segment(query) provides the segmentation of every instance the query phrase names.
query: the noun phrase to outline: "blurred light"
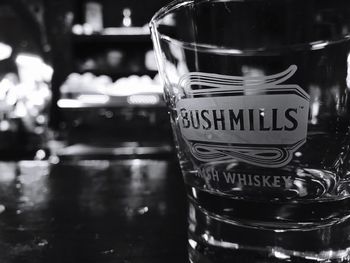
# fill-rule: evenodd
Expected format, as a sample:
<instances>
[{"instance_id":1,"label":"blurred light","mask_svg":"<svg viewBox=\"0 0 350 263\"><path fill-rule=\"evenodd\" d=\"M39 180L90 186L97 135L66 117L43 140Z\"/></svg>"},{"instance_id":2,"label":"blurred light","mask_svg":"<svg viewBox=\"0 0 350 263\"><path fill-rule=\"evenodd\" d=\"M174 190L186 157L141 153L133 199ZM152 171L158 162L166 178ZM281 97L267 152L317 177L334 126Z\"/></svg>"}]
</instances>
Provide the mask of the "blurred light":
<instances>
[{"instance_id":1,"label":"blurred light","mask_svg":"<svg viewBox=\"0 0 350 263\"><path fill-rule=\"evenodd\" d=\"M317 100L313 102L311 106L311 122L314 126L315 125L318 123L318 118L317 118L319 114L320 104L321 103Z\"/></svg>"},{"instance_id":2,"label":"blurred light","mask_svg":"<svg viewBox=\"0 0 350 263\"><path fill-rule=\"evenodd\" d=\"M57 103L58 107L63 108L80 108L82 105L83 104L79 101L74 99L60 99Z\"/></svg>"},{"instance_id":3,"label":"blurred light","mask_svg":"<svg viewBox=\"0 0 350 263\"><path fill-rule=\"evenodd\" d=\"M8 45L1 42L0 43L0 61L3 60L7 59L11 56L12 52L12 47Z\"/></svg>"},{"instance_id":4,"label":"blurred light","mask_svg":"<svg viewBox=\"0 0 350 263\"><path fill-rule=\"evenodd\" d=\"M125 17L123 20L123 26L128 27L132 26L131 25L131 21L130 17Z\"/></svg>"},{"instance_id":5,"label":"blurred light","mask_svg":"<svg viewBox=\"0 0 350 263\"><path fill-rule=\"evenodd\" d=\"M32 211L34 207L36 209L41 210L41 207L46 207L47 203L49 199L48 197L50 194L50 188L48 182L48 177L50 169L50 164L45 161L37 161L30 160L26 161L19 161L17 170L18 170L17 180L20 185L20 189L18 198L20 202L17 207L17 209L23 211L21 212Z\"/></svg>"},{"instance_id":6,"label":"blurred light","mask_svg":"<svg viewBox=\"0 0 350 263\"><path fill-rule=\"evenodd\" d=\"M78 24L74 25L72 28L72 32L77 35L82 35L84 32L82 25Z\"/></svg>"},{"instance_id":7,"label":"blurred light","mask_svg":"<svg viewBox=\"0 0 350 263\"><path fill-rule=\"evenodd\" d=\"M46 156L46 154L44 150L41 149L37 151L35 157L36 160L43 160Z\"/></svg>"},{"instance_id":8,"label":"blurred light","mask_svg":"<svg viewBox=\"0 0 350 263\"><path fill-rule=\"evenodd\" d=\"M44 115L40 115L36 117L36 121L37 123L43 125L41 124L45 124L46 120L46 117Z\"/></svg>"},{"instance_id":9,"label":"blurred light","mask_svg":"<svg viewBox=\"0 0 350 263\"><path fill-rule=\"evenodd\" d=\"M18 86L13 86L13 88L9 89L6 95L5 100L8 105L14 106L20 98L21 97L20 90L19 91Z\"/></svg>"},{"instance_id":10,"label":"blurred light","mask_svg":"<svg viewBox=\"0 0 350 263\"><path fill-rule=\"evenodd\" d=\"M272 251L273 256L279 259L289 259L290 257L290 256L285 254L285 253L278 251Z\"/></svg>"},{"instance_id":11,"label":"blurred light","mask_svg":"<svg viewBox=\"0 0 350 263\"><path fill-rule=\"evenodd\" d=\"M197 199L198 198L196 189L193 187L192 188L192 193L194 198Z\"/></svg>"},{"instance_id":12,"label":"blurred light","mask_svg":"<svg viewBox=\"0 0 350 263\"><path fill-rule=\"evenodd\" d=\"M78 100L84 103L99 104L103 104L107 103L110 99L110 97L106 95L90 94L92 95L81 95L77 97Z\"/></svg>"},{"instance_id":13,"label":"blurred light","mask_svg":"<svg viewBox=\"0 0 350 263\"><path fill-rule=\"evenodd\" d=\"M35 134L39 135L44 134L45 130L44 127L37 126L36 128L35 126L33 130Z\"/></svg>"},{"instance_id":14,"label":"blurred light","mask_svg":"<svg viewBox=\"0 0 350 263\"><path fill-rule=\"evenodd\" d=\"M154 95L130 95L127 100L129 104L136 105L140 104L153 105L158 104L160 99L159 98L158 96Z\"/></svg>"},{"instance_id":15,"label":"blurred light","mask_svg":"<svg viewBox=\"0 0 350 263\"><path fill-rule=\"evenodd\" d=\"M171 13L169 14L168 14L162 19L161 24L164 25L171 26L175 26L176 24L175 14Z\"/></svg>"},{"instance_id":16,"label":"blurred light","mask_svg":"<svg viewBox=\"0 0 350 263\"><path fill-rule=\"evenodd\" d=\"M346 81L348 89L350 89L350 54L349 52L347 59L347 74Z\"/></svg>"},{"instance_id":17,"label":"blurred light","mask_svg":"<svg viewBox=\"0 0 350 263\"><path fill-rule=\"evenodd\" d=\"M105 91L109 94L115 96L125 96L136 95L140 95L140 93L157 93L162 94L164 88L160 85L149 85L146 87L142 85L138 84L134 84L130 81L127 79L122 78L117 81L112 89Z\"/></svg>"},{"instance_id":18,"label":"blurred light","mask_svg":"<svg viewBox=\"0 0 350 263\"><path fill-rule=\"evenodd\" d=\"M142 165L143 164L142 160L138 159L133 159L131 162L131 166L134 167L138 167Z\"/></svg>"},{"instance_id":19,"label":"blurred light","mask_svg":"<svg viewBox=\"0 0 350 263\"><path fill-rule=\"evenodd\" d=\"M206 231L207 232L203 234L202 237L205 241L211 245L224 248L233 249L239 249L240 245L236 243L228 242L221 240L216 240L211 234Z\"/></svg>"},{"instance_id":20,"label":"blurred light","mask_svg":"<svg viewBox=\"0 0 350 263\"><path fill-rule=\"evenodd\" d=\"M17 164L14 162L0 162L0 183L9 183L13 182L16 178L17 172Z\"/></svg>"},{"instance_id":21,"label":"blurred light","mask_svg":"<svg viewBox=\"0 0 350 263\"><path fill-rule=\"evenodd\" d=\"M93 27L89 24L88 23L84 23L83 26L83 31L85 35L90 35L94 33Z\"/></svg>"},{"instance_id":22,"label":"blurred light","mask_svg":"<svg viewBox=\"0 0 350 263\"><path fill-rule=\"evenodd\" d=\"M202 238L206 241L210 240L209 239L209 235L207 233L203 233L205 234L202 234Z\"/></svg>"},{"instance_id":23,"label":"blurred light","mask_svg":"<svg viewBox=\"0 0 350 263\"><path fill-rule=\"evenodd\" d=\"M301 157L302 155L302 153L300 152L296 152L295 155L297 157Z\"/></svg>"},{"instance_id":24,"label":"blurred light","mask_svg":"<svg viewBox=\"0 0 350 263\"><path fill-rule=\"evenodd\" d=\"M3 131L8 131L10 129L10 125L9 121L5 120L1 120L3 121L0 121L0 131L5 132Z\"/></svg>"},{"instance_id":25,"label":"blurred light","mask_svg":"<svg viewBox=\"0 0 350 263\"><path fill-rule=\"evenodd\" d=\"M78 162L77 163L78 166L87 167L93 167L94 169L103 170L104 170L110 167L110 161L106 160L82 160ZM87 147L80 145L76 145L75 148L78 149L82 149Z\"/></svg>"},{"instance_id":26,"label":"blurred light","mask_svg":"<svg viewBox=\"0 0 350 263\"><path fill-rule=\"evenodd\" d=\"M37 106L41 106L45 104L45 99L44 94L45 96L46 91L42 89L43 90L35 91L31 91L27 96L28 99L31 105Z\"/></svg>"},{"instance_id":27,"label":"blurred light","mask_svg":"<svg viewBox=\"0 0 350 263\"><path fill-rule=\"evenodd\" d=\"M22 101L18 101L15 108L14 112L15 116L22 118L27 116L28 115L28 111L25 105Z\"/></svg>"},{"instance_id":28,"label":"blurred light","mask_svg":"<svg viewBox=\"0 0 350 263\"><path fill-rule=\"evenodd\" d=\"M42 59L39 56L30 54L22 53L18 55L16 59L16 63L22 66L27 66L29 67L34 65L38 65L42 63Z\"/></svg>"},{"instance_id":29,"label":"blurred light","mask_svg":"<svg viewBox=\"0 0 350 263\"><path fill-rule=\"evenodd\" d=\"M20 53L16 58L16 64L18 65L21 77L28 77L28 74L31 78L30 79L40 80L43 79L46 81L50 81L52 77L53 73L53 69L50 65L45 64L41 57L38 56L33 54L25 53Z\"/></svg>"},{"instance_id":30,"label":"blurred light","mask_svg":"<svg viewBox=\"0 0 350 263\"><path fill-rule=\"evenodd\" d=\"M46 239L42 239L40 242L39 241L37 245L40 247L41 247L45 246L49 244L47 240Z\"/></svg>"},{"instance_id":31,"label":"blurred light","mask_svg":"<svg viewBox=\"0 0 350 263\"><path fill-rule=\"evenodd\" d=\"M105 35L149 35L150 33L149 28L147 27L107 27L109 28L104 28L103 33Z\"/></svg>"},{"instance_id":32,"label":"blurred light","mask_svg":"<svg viewBox=\"0 0 350 263\"><path fill-rule=\"evenodd\" d=\"M54 155L53 155L49 157L49 160L50 164L58 164L60 161L59 157Z\"/></svg>"},{"instance_id":33,"label":"blurred light","mask_svg":"<svg viewBox=\"0 0 350 263\"><path fill-rule=\"evenodd\" d=\"M305 260L309 260L317 262L320 262L321 261L319 257L316 255L314 256L305 256ZM328 262L330 262L329 260Z\"/></svg>"},{"instance_id":34,"label":"blurred light","mask_svg":"<svg viewBox=\"0 0 350 263\"><path fill-rule=\"evenodd\" d=\"M3 205L0 205L0 213L3 213L6 209L7 208Z\"/></svg>"},{"instance_id":35,"label":"blurred light","mask_svg":"<svg viewBox=\"0 0 350 263\"><path fill-rule=\"evenodd\" d=\"M155 70L156 72L157 68L157 64L154 50L149 50L145 55L145 65L148 70Z\"/></svg>"},{"instance_id":36,"label":"blurred light","mask_svg":"<svg viewBox=\"0 0 350 263\"><path fill-rule=\"evenodd\" d=\"M141 208L140 208L137 210L138 214L142 215L147 213L149 210L150 209L146 206Z\"/></svg>"},{"instance_id":37,"label":"blurred light","mask_svg":"<svg viewBox=\"0 0 350 263\"><path fill-rule=\"evenodd\" d=\"M123 26L126 27L130 27L132 25L131 14L131 9L129 8L124 8L123 11Z\"/></svg>"},{"instance_id":38,"label":"blurred light","mask_svg":"<svg viewBox=\"0 0 350 263\"><path fill-rule=\"evenodd\" d=\"M190 246L194 249L196 249L197 245L197 242L196 241L192 239L188 239L188 242Z\"/></svg>"},{"instance_id":39,"label":"blurred light","mask_svg":"<svg viewBox=\"0 0 350 263\"><path fill-rule=\"evenodd\" d=\"M9 105L14 105L16 103L17 99L15 97L15 100L8 100L7 98L8 94L7 93L15 87L15 84L9 79L5 77L5 78L0 81L0 100L2 100L7 99L7 103L11 104Z\"/></svg>"},{"instance_id":40,"label":"blurred light","mask_svg":"<svg viewBox=\"0 0 350 263\"><path fill-rule=\"evenodd\" d=\"M103 28L103 8L102 4L94 1L87 1L85 5L85 19L86 23L90 24L94 32L100 32Z\"/></svg>"},{"instance_id":41,"label":"blurred light","mask_svg":"<svg viewBox=\"0 0 350 263\"><path fill-rule=\"evenodd\" d=\"M314 42L311 46L311 50L317 50L325 48L329 43L328 41L322 41L318 42Z\"/></svg>"}]
</instances>

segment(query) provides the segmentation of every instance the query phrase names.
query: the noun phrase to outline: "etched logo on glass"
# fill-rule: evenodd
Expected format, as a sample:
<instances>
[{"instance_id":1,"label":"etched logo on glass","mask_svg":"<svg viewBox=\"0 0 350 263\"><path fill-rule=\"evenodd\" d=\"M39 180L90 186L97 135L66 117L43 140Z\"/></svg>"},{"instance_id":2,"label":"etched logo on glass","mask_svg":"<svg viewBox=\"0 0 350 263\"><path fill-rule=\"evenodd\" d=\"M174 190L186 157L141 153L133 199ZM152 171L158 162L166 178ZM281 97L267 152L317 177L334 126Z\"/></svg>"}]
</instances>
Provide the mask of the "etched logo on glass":
<instances>
[{"instance_id":1,"label":"etched logo on glass","mask_svg":"<svg viewBox=\"0 0 350 263\"><path fill-rule=\"evenodd\" d=\"M222 161L228 160L233 158L251 164L264 167L281 167L286 165L291 161L294 152L306 142L309 105L309 95L299 86L295 84L282 84L296 72L298 66L292 65L287 70L274 75L259 77L243 77L197 72L186 74L179 80L179 86L185 90L185 97L176 103L177 110L181 132L183 137L190 147L191 153L196 159L203 162Z\"/></svg>"}]
</instances>

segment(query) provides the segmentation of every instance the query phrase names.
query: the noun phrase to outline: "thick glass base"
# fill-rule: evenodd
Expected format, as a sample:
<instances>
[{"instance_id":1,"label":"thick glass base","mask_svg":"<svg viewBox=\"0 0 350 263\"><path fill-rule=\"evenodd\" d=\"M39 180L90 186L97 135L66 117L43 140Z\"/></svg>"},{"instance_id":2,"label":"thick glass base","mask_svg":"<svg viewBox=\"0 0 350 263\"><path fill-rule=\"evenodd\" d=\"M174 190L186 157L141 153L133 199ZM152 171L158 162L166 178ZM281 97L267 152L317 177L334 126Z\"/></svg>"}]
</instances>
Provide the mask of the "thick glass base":
<instances>
[{"instance_id":1,"label":"thick glass base","mask_svg":"<svg viewBox=\"0 0 350 263\"><path fill-rule=\"evenodd\" d=\"M333 224L314 228L291 229L255 228L248 225L238 224L234 221L224 220L217 216L204 210L190 200L189 209L189 255L191 263L227 263L282 262L350 262L350 220L346 219Z\"/></svg>"}]
</instances>

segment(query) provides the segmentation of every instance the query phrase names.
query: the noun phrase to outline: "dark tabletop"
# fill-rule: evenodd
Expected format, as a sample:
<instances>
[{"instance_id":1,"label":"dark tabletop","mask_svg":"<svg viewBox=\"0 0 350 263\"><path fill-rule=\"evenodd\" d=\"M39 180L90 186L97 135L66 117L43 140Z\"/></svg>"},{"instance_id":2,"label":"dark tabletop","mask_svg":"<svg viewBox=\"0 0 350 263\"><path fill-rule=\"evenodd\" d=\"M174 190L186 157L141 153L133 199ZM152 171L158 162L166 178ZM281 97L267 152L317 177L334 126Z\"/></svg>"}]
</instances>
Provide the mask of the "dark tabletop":
<instances>
[{"instance_id":1,"label":"dark tabletop","mask_svg":"<svg viewBox=\"0 0 350 263\"><path fill-rule=\"evenodd\" d=\"M186 233L186 206L184 190L178 165L173 157L166 160L145 160L137 159L109 161L105 160L55 161L36 161L4 162L0 163L0 263L10 263L45 262L49 263L88 262L140 262L144 263L151 262L178 263L187 262Z\"/></svg>"}]
</instances>

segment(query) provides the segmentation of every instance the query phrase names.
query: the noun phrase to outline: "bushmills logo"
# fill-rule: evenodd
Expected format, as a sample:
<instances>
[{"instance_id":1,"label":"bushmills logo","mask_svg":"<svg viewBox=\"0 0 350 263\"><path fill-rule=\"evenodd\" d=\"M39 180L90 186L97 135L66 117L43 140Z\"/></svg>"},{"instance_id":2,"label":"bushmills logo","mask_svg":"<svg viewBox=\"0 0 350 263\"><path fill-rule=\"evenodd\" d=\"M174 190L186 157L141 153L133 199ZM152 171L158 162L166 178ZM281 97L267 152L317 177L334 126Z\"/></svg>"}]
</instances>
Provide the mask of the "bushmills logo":
<instances>
[{"instance_id":1,"label":"bushmills logo","mask_svg":"<svg viewBox=\"0 0 350 263\"><path fill-rule=\"evenodd\" d=\"M298 66L292 65L287 70L274 75L259 77L240 77L198 72L186 74L179 80L179 85L185 92L185 97L177 102L176 107L180 129L183 137L188 144L194 157L199 160L205 162L229 160L233 158L245 162L259 166L268 167L282 167L289 163L293 157L293 153L305 143L307 134L307 127L309 107L309 96L300 86L293 84L282 84L296 72Z\"/></svg>"}]
</instances>

